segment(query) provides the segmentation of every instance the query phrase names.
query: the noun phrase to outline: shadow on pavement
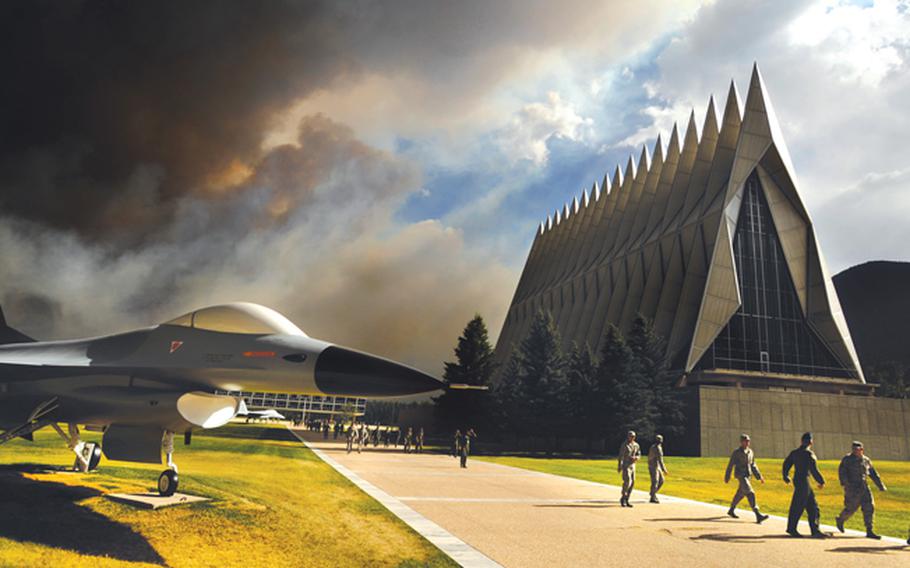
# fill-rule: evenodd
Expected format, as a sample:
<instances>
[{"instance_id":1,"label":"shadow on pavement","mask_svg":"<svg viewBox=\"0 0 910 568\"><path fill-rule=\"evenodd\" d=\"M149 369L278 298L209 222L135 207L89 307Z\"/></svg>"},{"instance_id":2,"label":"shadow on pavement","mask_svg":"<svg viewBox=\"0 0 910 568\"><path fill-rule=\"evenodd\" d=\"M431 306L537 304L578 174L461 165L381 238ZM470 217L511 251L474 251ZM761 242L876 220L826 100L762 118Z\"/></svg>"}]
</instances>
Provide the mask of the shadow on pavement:
<instances>
[{"instance_id":1,"label":"shadow on pavement","mask_svg":"<svg viewBox=\"0 0 910 568\"><path fill-rule=\"evenodd\" d=\"M656 522L725 522L734 520L726 516L713 516L709 517L702 517L680 518L662 518L644 519L645 521Z\"/></svg>"},{"instance_id":2,"label":"shadow on pavement","mask_svg":"<svg viewBox=\"0 0 910 568\"><path fill-rule=\"evenodd\" d=\"M830 549L829 552L848 553L862 553L881 554L893 551L910 551L910 546L904 545L897 545L895 546L852 546Z\"/></svg>"},{"instance_id":3,"label":"shadow on pavement","mask_svg":"<svg viewBox=\"0 0 910 568\"><path fill-rule=\"evenodd\" d=\"M793 539L789 535L785 534L757 535L741 535L721 533L713 533L711 534L706 534L690 537L690 540L706 540L710 541L734 543L757 544L763 543L767 540L782 539Z\"/></svg>"},{"instance_id":4,"label":"shadow on pavement","mask_svg":"<svg viewBox=\"0 0 910 568\"><path fill-rule=\"evenodd\" d=\"M0 536L19 542L28 542L92 556L105 556L124 561L141 562L165 565L164 560L144 538L126 525L119 523L78 504L82 500L102 495L97 489L29 479L22 476L21 473L47 472L49 468L32 464L15 464L0 467L0 518Z\"/></svg>"},{"instance_id":5,"label":"shadow on pavement","mask_svg":"<svg viewBox=\"0 0 910 568\"><path fill-rule=\"evenodd\" d=\"M559 503L537 504L533 506L540 508L596 508L600 509L605 508L619 508L620 506L617 502L603 501L585 501L587 502L569 503Z\"/></svg>"}]
</instances>

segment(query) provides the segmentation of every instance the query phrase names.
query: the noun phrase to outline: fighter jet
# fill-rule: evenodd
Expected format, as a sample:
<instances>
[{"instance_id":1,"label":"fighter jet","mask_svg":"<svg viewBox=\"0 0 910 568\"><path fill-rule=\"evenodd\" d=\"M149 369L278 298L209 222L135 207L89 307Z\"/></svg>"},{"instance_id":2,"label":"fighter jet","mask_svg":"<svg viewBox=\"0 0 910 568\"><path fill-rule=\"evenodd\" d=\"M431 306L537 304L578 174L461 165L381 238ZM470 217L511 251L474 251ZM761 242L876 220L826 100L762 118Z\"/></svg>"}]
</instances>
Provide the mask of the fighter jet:
<instances>
[{"instance_id":1,"label":"fighter jet","mask_svg":"<svg viewBox=\"0 0 910 568\"><path fill-rule=\"evenodd\" d=\"M242 408L242 400L215 391L258 391L279 393L363 397L388 397L412 395L443 389L443 383L424 372L389 360L310 337L279 312L254 303L235 303L202 308L155 326L102 337L56 341L37 341L8 326L0 308L0 433L0 445L18 437L31 440L34 432L50 425L76 454L75 467L84 472L97 468L102 452L108 459L161 464L163 449L168 467L158 478L158 492L171 496L178 488L177 467L173 460L174 435L182 433L189 445L193 429L216 428L229 422ZM103 432L102 445L81 441L79 427Z\"/></svg>"}]
</instances>

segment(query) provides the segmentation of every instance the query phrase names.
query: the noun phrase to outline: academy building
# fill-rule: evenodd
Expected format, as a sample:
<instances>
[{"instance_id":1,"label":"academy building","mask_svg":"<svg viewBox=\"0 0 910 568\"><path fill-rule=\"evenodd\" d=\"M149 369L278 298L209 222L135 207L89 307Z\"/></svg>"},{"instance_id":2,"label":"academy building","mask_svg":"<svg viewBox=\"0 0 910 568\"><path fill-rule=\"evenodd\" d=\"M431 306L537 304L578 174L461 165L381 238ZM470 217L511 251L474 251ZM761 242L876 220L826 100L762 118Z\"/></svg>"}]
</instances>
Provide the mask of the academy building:
<instances>
[{"instance_id":1,"label":"academy building","mask_svg":"<svg viewBox=\"0 0 910 568\"><path fill-rule=\"evenodd\" d=\"M758 67L754 67L744 107L732 83L719 121L712 96L699 136L693 111L682 139L675 125L665 148L659 136L650 154L646 147L626 165L547 218L538 229L497 343L497 357L501 362L525 336L538 310L552 312L566 348L573 342L599 348L609 322L626 332L638 313L650 318L667 343L667 356L690 400L686 451L699 455L726 455L737 444L740 431L750 432L762 454L781 456L796 445L803 430L816 432L818 452L825 458L842 454L854 437L872 441L879 457L910 460L910 402L873 397L874 386L866 383L809 214L801 198L792 163Z\"/></svg>"}]
</instances>

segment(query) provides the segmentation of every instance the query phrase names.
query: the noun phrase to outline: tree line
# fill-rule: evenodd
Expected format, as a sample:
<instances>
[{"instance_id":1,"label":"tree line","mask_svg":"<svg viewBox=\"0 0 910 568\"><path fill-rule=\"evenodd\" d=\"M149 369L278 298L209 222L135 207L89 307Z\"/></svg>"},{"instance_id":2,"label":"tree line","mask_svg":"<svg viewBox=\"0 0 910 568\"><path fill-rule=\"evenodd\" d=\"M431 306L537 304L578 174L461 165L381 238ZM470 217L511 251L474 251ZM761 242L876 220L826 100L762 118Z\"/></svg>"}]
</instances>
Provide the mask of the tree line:
<instances>
[{"instance_id":1,"label":"tree line","mask_svg":"<svg viewBox=\"0 0 910 568\"><path fill-rule=\"evenodd\" d=\"M636 431L640 440L651 441L658 432L670 441L684 434L684 402L674 384L675 376L668 371L665 343L648 319L638 316L625 337L616 326L608 325L599 352L594 353L589 345L573 344L566 353L550 312L541 311L534 317L527 335L513 350L502 368L497 368L483 319L478 314L468 323L455 348L456 361L445 363L444 381L451 384L459 383L491 387L490 391L448 391L435 399L436 423L443 429L462 428L469 425L510 438L570 438L591 440L606 439L610 450L614 441L618 445L628 429Z\"/></svg>"}]
</instances>

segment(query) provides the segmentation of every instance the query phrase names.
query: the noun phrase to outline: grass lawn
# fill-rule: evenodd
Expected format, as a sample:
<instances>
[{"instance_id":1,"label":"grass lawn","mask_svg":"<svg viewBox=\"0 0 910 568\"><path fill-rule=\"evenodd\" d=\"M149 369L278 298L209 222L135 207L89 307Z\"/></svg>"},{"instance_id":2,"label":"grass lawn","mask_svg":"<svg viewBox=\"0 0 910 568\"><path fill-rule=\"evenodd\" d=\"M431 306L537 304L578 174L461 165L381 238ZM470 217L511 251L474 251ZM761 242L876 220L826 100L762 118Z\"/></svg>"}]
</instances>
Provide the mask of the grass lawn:
<instances>
[{"instance_id":1,"label":"grass lawn","mask_svg":"<svg viewBox=\"0 0 910 568\"><path fill-rule=\"evenodd\" d=\"M102 460L99 470L87 475L45 471L41 466L71 466L74 457L51 428L36 433L34 444L20 439L0 447L0 566L94 567L147 566L195 567L268 565L277 566L455 566L449 558L315 456L282 426L254 425L231 425L194 436L191 446L178 445L175 458L180 468L180 491L212 498L211 502L153 511L141 510L104 499L102 493L153 491L162 466ZM99 434L86 433L85 440L99 441Z\"/></svg>"},{"instance_id":2,"label":"grass lawn","mask_svg":"<svg viewBox=\"0 0 910 568\"><path fill-rule=\"evenodd\" d=\"M669 495L728 506L736 488L735 479L725 486L723 479L727 458L705 458L667 457L666 462L669 472L662 493ZM906 540L910 523L910 462L873 461L888 490L885 494L873 489L876 506L876 532ZM477 459L548 473L614 485L621 485L616 459L555 459L531 457L512 457L476 456ZM781 476L782 459L758 459L757 464L766 479L766 484L754 483L759 505L764 512L787 516L792 488L783 482ZM822 491L813 484L820 507L823 523L832 525L843 506L843 494L838 481L837 471L839 460L820 461L820 470L828 483ZM637 489L648 490L650 484L646 462L637 467ZM845 526L864 531L861 511L857 511ZM739 507L749 507L744 500Z\"/></svg>"}]
</instances>

